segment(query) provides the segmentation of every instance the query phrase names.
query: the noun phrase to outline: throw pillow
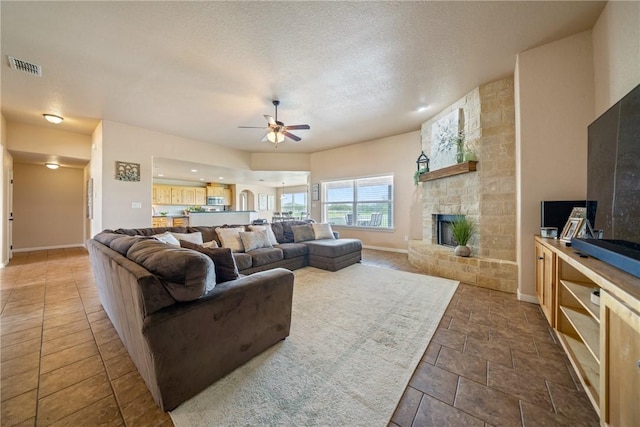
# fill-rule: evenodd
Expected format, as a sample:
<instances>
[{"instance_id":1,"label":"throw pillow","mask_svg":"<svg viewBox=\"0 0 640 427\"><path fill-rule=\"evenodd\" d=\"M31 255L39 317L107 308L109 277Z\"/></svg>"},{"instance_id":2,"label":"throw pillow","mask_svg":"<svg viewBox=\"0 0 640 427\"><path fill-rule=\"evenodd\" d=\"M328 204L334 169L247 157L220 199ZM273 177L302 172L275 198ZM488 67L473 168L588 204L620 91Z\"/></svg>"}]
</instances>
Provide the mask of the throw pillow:
<instances>
[{"instance_id":1,"label":"throw pillow","mask_svg":"<svg viewBox=\"0 0 640 427\"><path fill-rule=\"evenodd\" d=\"M213 262L216 275L216 283L220 283L237 279L239 275L238 269L230 248L208 248L187 241L181 240L180 243L181 247L195 250L209 257Z\"/></svg>"},{"instance_id":2,"label":"throw pillow","mask_svg":"<svg viewBox=\"0 0 640 427\"><path fill-rule=\"evenodd\" d=\"M198 244L203 244L203 237L201 232L186 233L182 233L170 232L171 235L175 237L178 241L183 240Z\"/></svg>"},{"instance_id":3,"label":"throw pillow","mask_svg":"<svg viewBox=\"0 0 640 427\"><path fill-rule=\"evenodd\" d=\"M248 252L254 249L263 248L271 248L272 246L269 241L266 231L252 231L248 232L240 232L239 234L243 244L245 252Z\"/></svg>"},{"instance_id":4,"label":"throw pillow","mask_svg":"<svg viewBox=\"0 0 640 427\"><path fill-rule=\"evenodd\" d=\"M270 245L277 245L278 241L272 229L271 225L250 225L249 228L252 231L266 231L269 241Z\"/></svg>"},{"instance_id":5,"label":"throw pillow","mask_svg":"<svg viewBox=\"0 0 640 427\"><path fill-rule=\"evenodd\" d=\"M215 240L211 240L213 241L205 242L201 245L206 248L217 248L219 247L217 242Z\"/></svg>"},{"instance_id":6,"label":"throw pillow","mask_svg":"<svg viewBox=\"0 0 640 427\"><path fill-rule=\"evenodd\" d=\"M162 242L168 244L175 246L180 246L179 240L174 237L171 233L167 231L161 234L157 234L152 236L153 238Z\"/></svg>"},{"instance_id":7,"label":"throw pillow","mask_svg":"<svg viewBox=\"0 0 640 427\"><path fill-rule=\"evenodd\" d=\"M294 241L296 243L312 240L315 240L315 237L313 229L310 224L304 225L295 225L290 227L293 233Z\"/></svg>"},{"instance_id":8,"label":"throw pillow","mask_svg":"<svg viewBox=\"0 0 640 427\"><path fill-rule=\"evenodd\" d=\"M244 252L244 247L241 239L239 233L244 231L244 227L230 228L217 227L216 232L218 235L223 248L230 248L234 252Z\"/></svg>"},{"instance_id":9,"label":"throw pillow","mask_svg":"<svg viewBox=\"0 0 640 427\"><path fill-rule=\"evenodd\" d=\"M314 235L316 240L327 239L334 239L333 231L330 224L324 223L313 223L311 225L313 229Z\"/></svg>"}]
</instances>

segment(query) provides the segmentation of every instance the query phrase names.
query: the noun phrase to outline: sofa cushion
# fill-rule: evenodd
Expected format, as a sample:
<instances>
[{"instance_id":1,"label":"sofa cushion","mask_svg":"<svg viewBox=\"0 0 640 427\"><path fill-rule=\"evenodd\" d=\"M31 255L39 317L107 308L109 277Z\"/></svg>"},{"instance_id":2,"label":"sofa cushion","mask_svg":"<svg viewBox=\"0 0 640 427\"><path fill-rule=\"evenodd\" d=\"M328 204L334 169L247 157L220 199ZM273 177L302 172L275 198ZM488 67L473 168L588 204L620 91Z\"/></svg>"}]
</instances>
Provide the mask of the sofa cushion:
<instances>
[{"instance_id":1,"label":"sofa cushion","mask_svg":"<svg viewBox=\"0 0 640 427\"><path fill-rule=\"evenodd\" d=\"M307 255L308 253L308 248L305 244L299 243L285 243L275 246L282 250L284 259L289 259Z\"/></svg>"},{"instance_id":2,"label":"sofa cushion","mask_svg":"<svg viewBox=\"0 0 640 427\"><path fill-rule=\"evenodd\" d=\"M316 239L315 238L312 226L309 223L304 225L296 225L290 226L293 232L294 238L294 242L297 243L303 242Z\"/></svg>"},{"instance_id":3,"label":"sofa cushion","mask_svg":"<svg viewBox=\"0 0 640 427\"><path fill-rule=\"evenodd\" d=\"M283 259L283 251L278 248L258 248L260 249L255 249L248 253L252 259L252 267L257 267L265 265L279 261Z\"/></svg>"},{"instance_id":4,"label":"sofa cushion","mask_svg":"<svg viewBox=\"0 0 640 427\"><path fill-rule=\"evenodd\" d=\"M313 230L315 239L317 240L328 239L333 239L335 238L330 224L326 223L312 223L311 226Z\"/></svg>"},{"instance_id":5,"label":"sofa cushion","mask_svg":"<svg viewBox=\"0 0 640 427\"><path fill-rule=\"evenodd\" d=\"M252 267L252 257L250 254L238 252L239 253L233 253L234 259L238 268L240 271L248 269Z\"/></svg>"},{"instance_id":6,"label":"sofa cushion","mask_svg":"<svg viewBox=\"0 0 640 427\"><path fill-rule=\"evenodd\" d=\"M266 231L251 231L249 232L241 232L239 233L245 252L260 248L271 248L272 246L268 238Z\"/></svg>"},{"instance_id":7,"label":"sofa cushion","mask_svg":"<svg viewBox=\"0 0 640 427\"><path fill-rule=\"evenodd\" d=\"M196 300L215 287L215 270L213 262L208 256L192 250L174 247L152 239L144 239L133 244L127 253L127 258L141 265L159 278L172 297L178 301L187 301Z\"/></svg>"},{"instance_id":8,"label":"sofa cushion","mask_svg":"<svg viewBox=\"0 0 640 427\"><path fill-rule=\"evenodd\" d=\"M200 245L204 243L202 233L200 232L181 233L171 232L171 235L177 239L178 241L182 240L190 242L197 244L201 244Z\"/></svg>"},{"instance_id":9,"label":"sofa cushion","mask_svg":"<svg viewBox=\"0 0 640 427\"><path fill-rule=\"evenodd\" d=\"M270 224L265 224L267 225L249 225L249 230L254 231L265 231L267 234L269 241L269 242L272 246L278 244L278 241L276 237Z\"/></svg>"},{"instance_id":10,"label":"sofa cushion","mask_svg":"<svg viewBox=\"0 0 640 427\"><path fill-rule=\"evenodd\" d=\"M163 233L167 231L175 232L180 233L187 233L187 227L159 227L155 228L148 228L126 229L118 229L113 232L119 234L123 234L133 236L137 235L150 236Z\"/></svg>"},{"instance_id":11,"label":"sofa cushion","mask_svg":"<svg viewBox=\"0 0 640 427\"><path fill-rule=\"evenodd\" d=\"M323 240L316 240L303 243L308 246L309 255L314 255L332 258L342 256L349 253L361 251L362 247L361 241L357 239L340 239L332 240L327 239Z\"/></svg>"},{"instance_id":12,"label":"sofa cushion","mask_svg":"<svg viewBox=\"0 0 640 427\"><path fill-rule=\"evenodd\" d=\"M216 232L218 235L222 247L229 248L234 252L244 252L244 247L241 239L239 233L244 231L244 227L236 227L230 228L217 227Z\"/></svg>"},{"instance_id":13,"label":"sofa cushion","mask_svg":"<svg viewBox=\"0 0 640 427\"><path fill-rule=\"evenodd\" d=\"M112 240L109 244L110 248L120 253L121 255L126 256L128 251L135 243L140 241L143 239L150 239L150 237L142 236L135 236L117 235L116 233L117 238Z\"/></svg>"},{"instance_id":14,"label":"sofa cushion","mask_svg":"<svg viewBox=\"0 0 640 427\"><path fill-rule=\"evenodd\" d=\"M221 243L215 230L218 227L214 226L188 226L187 229L188 233L199 232L203 235L202 236L203 242L207 242L216 241L218 246L221 247Z\"/></svg>"},{"instance_id":15,"label":"sofa cushion","mask_svg":"<svg viewBox=\"0 0 640 427\"><path fill-rule=\"evenodd\" d=\"M230 248L209 248L187 241L181 240L180 243L181 247L195 250L208 256L213 261L216 275L216 283L220 283L237 279L239 276L238 269Z\"/></svg>"},{"instance_id":16,"label":"sofa cushion","mask_svg":"<svg viewBox=\"0 0 640 427\"><path fill-rule=\"evenodd\" d=\"M93 238L97 241L108 247L110 246L110 242L114 240L115 239L123 237L123 235L121 234L117 234L111 231L103 231L103 232L96 234Z\"/></svg>"},{"instance_id":17,"label":"sofa cushion","mask_svg":"<svg viewBox=\"0 0 640 427\"><path fill-rule=\"evenodd\" d=\"M179 240L171 233L168 231L163 232L165 233L157 234L150 237L152 237L160 242L174 246L180 246Z\"/></svg>"}]
</instances>

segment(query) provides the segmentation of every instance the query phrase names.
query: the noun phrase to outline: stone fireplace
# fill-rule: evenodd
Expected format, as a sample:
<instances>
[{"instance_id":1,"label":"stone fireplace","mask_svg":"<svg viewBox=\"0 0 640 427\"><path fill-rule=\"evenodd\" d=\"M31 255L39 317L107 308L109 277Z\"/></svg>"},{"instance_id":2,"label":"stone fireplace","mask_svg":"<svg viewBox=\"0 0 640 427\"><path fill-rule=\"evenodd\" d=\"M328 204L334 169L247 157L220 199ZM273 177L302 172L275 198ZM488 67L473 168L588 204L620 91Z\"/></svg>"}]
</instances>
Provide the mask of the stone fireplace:
<instances>
[{"instance_id":1,"label":"stone fireplace","mask_svg":"<svg viewBox=\"0 0 640 427\"><path fill-rule=\"evenodd\" d=\"M435 227L434 234L436 237L436 244L449 247L455 247L457 244L453 236L452 229L453 223L457 220L464 217L464 215L455 215L433 214L433 226Z\"/></svg>"},{"instance_id":2,"label":"stone fireplace","mask_svg":"<svg viewBox=\"0 0 640 427\"><path fill-rule=\"evenodd\" d=\"M426 153L430 153L431 127L433 123L456 109L462 108L464 113L464 130L468 147L475 153L478 161L475 171L444 177L421 183L423 206L423 239L409 242L409 262L427 273L489 288L515 293L517 289L516 239L515 121L513 76L480 86L422 125L422 148ZM476 224L476 231L468 244L472 251L471 258L455 257L447 235L447 222L457 215L464 215ZM446 245L440 244L442 240L447 241Z\"/></svg>"}]
</instances>

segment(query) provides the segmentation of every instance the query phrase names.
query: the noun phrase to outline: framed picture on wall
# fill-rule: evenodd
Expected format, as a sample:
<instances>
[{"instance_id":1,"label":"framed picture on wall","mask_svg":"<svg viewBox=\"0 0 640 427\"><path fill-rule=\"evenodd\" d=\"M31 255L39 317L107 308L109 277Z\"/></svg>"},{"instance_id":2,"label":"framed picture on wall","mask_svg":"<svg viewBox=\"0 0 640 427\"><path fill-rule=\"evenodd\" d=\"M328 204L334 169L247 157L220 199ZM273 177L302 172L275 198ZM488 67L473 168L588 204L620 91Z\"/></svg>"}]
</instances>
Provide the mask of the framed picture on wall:
<instances>
[{"instance_id":1,"label":"framed picture on wall","mask_svg":"<svg viewBox=\"0 0 640 427\"><path fill-rule=\"evenodd\" d=\"M261 192L258 196L258 209L261 210L267 210L267 205L268 201L267 194L263 194Z\"/></svg>"}]
</instances>

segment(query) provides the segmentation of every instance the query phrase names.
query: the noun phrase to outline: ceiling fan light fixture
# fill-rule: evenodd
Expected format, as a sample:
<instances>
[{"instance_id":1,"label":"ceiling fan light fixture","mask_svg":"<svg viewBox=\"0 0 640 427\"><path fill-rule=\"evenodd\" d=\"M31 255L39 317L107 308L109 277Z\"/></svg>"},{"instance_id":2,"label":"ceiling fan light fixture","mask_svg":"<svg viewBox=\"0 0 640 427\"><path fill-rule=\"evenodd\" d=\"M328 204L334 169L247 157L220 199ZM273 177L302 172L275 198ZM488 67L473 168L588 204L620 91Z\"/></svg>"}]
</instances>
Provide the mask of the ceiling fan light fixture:
<instances>
[{"instance_id":1,"label":"ceiling fan light fixture","mask_svg":"<svg viewBox=\"0 0 640 427\"><path fill-rule=\"evenodd\" d=\"M267 134L267 140L272 143L277 144L281 143L283 142L285 138L284 134L283 134L279 132L272 131Z\"/></svg>"},{"instance_id":2,"label":"ceiling fan light fixture","mask_svg":"<svg viewBox=\"0 0 640 427\"><path fill-rule=\"evenodd\" d=\"M59 124L63 122L64 118L60 116L45 113L43 116L48 122L55 124Z\"/></svg>"},{"instance_id":3,"label":"ceiling fan light fixture","mask_svg":"<svg viewBox=\"0 0 640 427\"><path fill-rule=\"evenodd\" d=\"M54 170L59 168L59 164L50 162L46 162L48 163L45 163L45 166L50 169Z\"/></svg>"}]
</instances>

